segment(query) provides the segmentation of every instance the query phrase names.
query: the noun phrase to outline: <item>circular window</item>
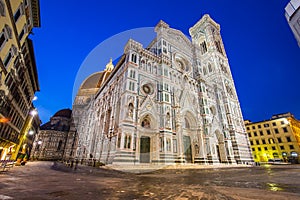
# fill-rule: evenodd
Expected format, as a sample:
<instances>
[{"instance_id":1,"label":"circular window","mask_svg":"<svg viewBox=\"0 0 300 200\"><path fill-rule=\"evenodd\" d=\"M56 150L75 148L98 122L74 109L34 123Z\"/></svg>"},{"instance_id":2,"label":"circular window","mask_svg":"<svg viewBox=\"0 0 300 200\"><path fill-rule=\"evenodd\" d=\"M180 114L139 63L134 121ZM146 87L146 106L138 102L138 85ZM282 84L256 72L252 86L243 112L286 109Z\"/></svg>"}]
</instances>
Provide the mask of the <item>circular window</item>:
<instances>
[{"instance_id":1,"label":"circular window","mask_svg":"<svg viewBox=\"0 0 300 200\"><path fill-rule=\"evenodd\" d=\"M153 94L153 89L151 85L150 84L146 84L142 86L142 91L146 94L148 95Z\"/></svg>"}]
</instances>

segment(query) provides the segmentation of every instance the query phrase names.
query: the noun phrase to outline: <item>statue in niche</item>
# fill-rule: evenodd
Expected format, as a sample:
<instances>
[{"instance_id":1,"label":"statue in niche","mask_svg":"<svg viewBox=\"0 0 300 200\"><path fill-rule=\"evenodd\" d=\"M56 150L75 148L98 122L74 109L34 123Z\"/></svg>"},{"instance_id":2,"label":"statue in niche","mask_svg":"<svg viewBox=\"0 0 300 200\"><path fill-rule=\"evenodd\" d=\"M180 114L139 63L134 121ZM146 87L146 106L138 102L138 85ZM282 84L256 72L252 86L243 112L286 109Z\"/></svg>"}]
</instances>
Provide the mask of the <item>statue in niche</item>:
<instances>
[{"instance_id":1,"label":"statue in niche","mask_svg":"<svg viewBox=\"0 0 300 200\"><path fill-rule=\"evenodd\" d=\"M168 112L166 116L166 123L165 124L166 128L170 128L170 113Z\"/></svg>"},{"instance_id":2,"label":"statue in niche","mask_svg":"<svg viewBox=\"0 0 300 200\"><path fill-rule=\"evenodd\" d=\"M133 118L133 114L134 108L132 103L131 102L128 106L128 117L132 119Z\"/></svg>"},{"instance_id":3,"label":"statue in niche","mask_svg":"<svg viewBox=\"0 0 300 200\"><path fill-rule=\"evenodd\" d=\"M199 145L197 144L195 144L195 155L199 155Z\"/></svg>"}]
</instances>

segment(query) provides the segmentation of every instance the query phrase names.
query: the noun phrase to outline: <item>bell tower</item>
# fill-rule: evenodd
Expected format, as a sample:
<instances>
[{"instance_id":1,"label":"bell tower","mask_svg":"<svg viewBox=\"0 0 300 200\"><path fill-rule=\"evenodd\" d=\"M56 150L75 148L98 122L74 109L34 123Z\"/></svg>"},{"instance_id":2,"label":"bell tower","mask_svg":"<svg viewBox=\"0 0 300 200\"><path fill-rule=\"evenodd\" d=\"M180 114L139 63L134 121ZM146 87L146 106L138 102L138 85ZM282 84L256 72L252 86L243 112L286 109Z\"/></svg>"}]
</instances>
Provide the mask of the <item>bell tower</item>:
<instances>
[{"instance_id":1,"label":"bell tower","mask_svg":"<svg viewBox=\"0 0 300 200\"><path fill-rule=\"evenodd\" d=\"M253 161L248 138L243 121L243 118L240 106L229 64L220 32L220 25L215 22L207 13L192 27L189 30L190 34L192 38L192 42L195 47L195 55L200 61L200 66L198 63L198 73L199 80L205 80L205 84L207 89L207 97L202 98L206 98L210 105L204 105L217 112L213 113L209 112L203 115L210 124L204 128L209 130L207 134L209 137L213 137L219 133L224 136L224 140L215 143L219 148L221 143L225 145L228 162L244 163ZM216 123L217 120L220 123Z\"/></svg>"}]
</instances>

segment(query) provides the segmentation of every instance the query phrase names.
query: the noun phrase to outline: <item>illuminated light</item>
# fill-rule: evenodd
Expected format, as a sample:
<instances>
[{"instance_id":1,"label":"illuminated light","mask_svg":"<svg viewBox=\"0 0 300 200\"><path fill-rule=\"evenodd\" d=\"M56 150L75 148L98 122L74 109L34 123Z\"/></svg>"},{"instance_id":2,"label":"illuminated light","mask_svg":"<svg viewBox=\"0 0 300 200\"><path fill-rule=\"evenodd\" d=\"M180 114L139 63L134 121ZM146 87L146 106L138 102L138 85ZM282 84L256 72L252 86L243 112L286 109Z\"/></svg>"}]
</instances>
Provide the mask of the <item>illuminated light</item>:
<instances>
[{"instance_id":1,"label":"illuminated light","mask_svg":"<svg viewBox=\"0 0 300 200\"><path fill-rule=\"evenodd\" d=\"M283 120L284 124L289 124L289 123L288 119L284 118Z\"/></svg>"},{"instance_id":2,"label":"illuminated light","mask_svg":"<svg viewBox=\"0 0 300 200\"><path fill-rule=\"evenodd\" d=\"M8 118L2 117L4 118L0 118L0 123L6 123L10 121L10 119Z\"/></svg>"},{"instance_id":3,"label":"illuminated light","mask_svg":"<svg viewBox=\"0 0 300 200\"><path fill-rule=\"evenodd\" d=\"M33 135L34 133L33 129L32 131L31 129L28 133L29 135Z\"/></svg>"},{"instance_id":4,"label":"illuminated light","mask_svg":"<svg viewBox=\"0 0 300 200\"><path fill-rule=\"evenodd\" d=\"M38 114L37 110L35 109L30 112L30 113L33 117Z\"/></svg>"},{"instance_id":5,"label":"illuminated light","mask_svg":"<svg viewBox=\"0 0 300 200\"><path fill-rule=\"evenodd\" d=\"M39 98L36 96L34 96L32 100L33 101L37 100Z\"/></svg>"},{"instance_id":6,"label":"illuminated light","mask_svg":"<svg viewBox=\"0 0 300 200\"><path fill-rule=\"evenodd\" d=\"M273 183L267 183L268 189L272 191L282 191L283 189L284 188L280 188L277 184Z\"/></svg>"},{"instance_id":7,"label":"illuminated light","mask_svg":"<svg viewBox=\"0 0 300 200\"><path fill-rule=\"evenodd\" d=\"M42 143L42 141L38 141L38 144L41 145Z\"/></svg>"}]
</instances>

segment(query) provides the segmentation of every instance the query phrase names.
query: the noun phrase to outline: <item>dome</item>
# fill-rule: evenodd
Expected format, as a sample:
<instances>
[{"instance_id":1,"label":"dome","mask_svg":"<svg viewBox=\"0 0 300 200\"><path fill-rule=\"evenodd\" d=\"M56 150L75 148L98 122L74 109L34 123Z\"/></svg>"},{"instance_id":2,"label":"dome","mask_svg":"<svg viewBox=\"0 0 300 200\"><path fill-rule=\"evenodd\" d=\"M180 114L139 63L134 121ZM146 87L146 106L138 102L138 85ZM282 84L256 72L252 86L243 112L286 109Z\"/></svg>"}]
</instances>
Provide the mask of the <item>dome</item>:
<instances>
[{"instance_id":1,"label":"dome","mask_svg":"<svg viewBox=\"0 0 300 200\"><path fill-rule=\"evenodd\" d=\"M81 89L88 89L99 88L99 86L98 82L101 82L104 76L105 72L103 71L101 72L97 72L91 75L86 79L85 79L80 88Z\"/></svg>"},{"instance_id":2,"label":"dome","mask_svg":"<svg viewBox=\"0 0 300 200\"><path fill-rule=\"evenodd\" d=\"M106 66L106 69L103 71L94 73L84 80L80 88L81 89L89 89L100 88L103 82L107 79L111 72L114 68L114 65L112 64L112 60L111 58L109 62Z\"/></svg>"},{"instance_id":3,"label":"dome","mask_svg":"<svg viewBox=\"0 0 300 200\"><path fill-rule=\"evenodd\" d=\"M53 117L62 117L71 118L72 110L70 109L64 109L60 110L53 115Z\"/></svg>"}]
</instances>

